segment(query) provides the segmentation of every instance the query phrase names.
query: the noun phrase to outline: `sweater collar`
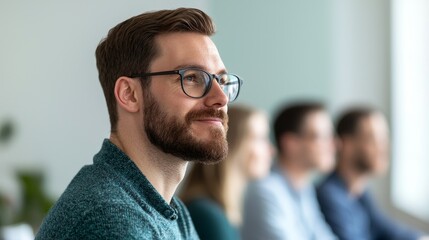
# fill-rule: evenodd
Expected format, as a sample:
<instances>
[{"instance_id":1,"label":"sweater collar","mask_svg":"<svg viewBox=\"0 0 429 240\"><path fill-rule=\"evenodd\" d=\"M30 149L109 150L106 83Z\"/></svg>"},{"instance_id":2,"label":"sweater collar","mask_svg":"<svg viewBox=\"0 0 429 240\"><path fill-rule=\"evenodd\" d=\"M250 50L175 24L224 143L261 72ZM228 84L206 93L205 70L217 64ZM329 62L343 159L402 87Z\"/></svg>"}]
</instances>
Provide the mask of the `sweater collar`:
<instances>
[{"instance_id":1,"label":"sweater collar","mask_svg":"<svg viewBox=\"0 0 429 240\"><path fill-rule=\"evenodd\" d=\"M121 177L125 178L127 183L131 184L138 192L141 198L145 200L143 203L145 202L155 209L166 218L172 220L176 220L178 212L177 207L178 203L174 196L172 199L171 204L168 204L130 158L120 149L108 139L104 139L100 152L94 156L94 164L106 164Z\"/></svg>"}]
</instances>

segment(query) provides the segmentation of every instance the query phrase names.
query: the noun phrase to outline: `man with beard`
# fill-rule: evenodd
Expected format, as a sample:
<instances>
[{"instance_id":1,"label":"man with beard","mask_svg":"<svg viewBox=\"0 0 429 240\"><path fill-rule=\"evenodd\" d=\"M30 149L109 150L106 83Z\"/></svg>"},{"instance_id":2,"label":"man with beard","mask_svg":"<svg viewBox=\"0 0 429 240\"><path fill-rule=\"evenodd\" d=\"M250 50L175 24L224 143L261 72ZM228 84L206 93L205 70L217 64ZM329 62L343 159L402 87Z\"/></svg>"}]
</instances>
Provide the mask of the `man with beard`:
<instances>
[{"instance_id":1,"label":"man with beard","mask_svg":"<svg viewBox=\"0 0 429 240\"><path fill-rule=\"evenodd\" d=\"M215 163L225 158L227 153L226 133L227 129L227 103L234 100L238 95L242 81L235 75L228 73L210 36L214 33L214 26L209 16L197 9L180 8L175 10L165 10L146 13L128 19L110 30L107 37L97 46L96 55L99 79L105 95L111 123L111 134L109 139L105 139L99 153L95 155L93 164L82 168L72 181L43 222L36 239L197 239L198 237L188 213L182 202L173 196L178 185L184 177L188 161L197 161L205 163Z\"/></svg>"},{"instance_id":2,"label":"man with beard","mask_svg":"<svg viewBox=\"0 0 429 240\"><path fill-rule=\"evenodd\" d=\"M367 108L356 108L345 112L339 119L336 129L338 137L338 160L336 170L317 188L317 194L320 205L327 221L340 239L353 240L379 240L383 239L390 240L400 240L417 239L419 234L395 223L380 212L367 188L368 182L372 176L384 173L388 165L389 139L388 125L384 117L380 112Z\"/></svg>"},{"instance_id":3,"label":"man with beard","mask_svg":"<svg viewBox=\"0 0 429 240\"><path fill-rule=\"evenodd\" d=\"M334 164L334 152L333 129L331 120L321 104L310 102L294 103L283 108L275 120L274 125L275 138L279 153L278 162L268 177L249 186L245 198L242 233L243 239L248 240L254 239L259 240L264 239L277 240L313 240L318 239L327 240L336 239L323 217L318 205L312 179L312 174L320 171L325 172L331 170Z\"/></svg>"}]
</instances>

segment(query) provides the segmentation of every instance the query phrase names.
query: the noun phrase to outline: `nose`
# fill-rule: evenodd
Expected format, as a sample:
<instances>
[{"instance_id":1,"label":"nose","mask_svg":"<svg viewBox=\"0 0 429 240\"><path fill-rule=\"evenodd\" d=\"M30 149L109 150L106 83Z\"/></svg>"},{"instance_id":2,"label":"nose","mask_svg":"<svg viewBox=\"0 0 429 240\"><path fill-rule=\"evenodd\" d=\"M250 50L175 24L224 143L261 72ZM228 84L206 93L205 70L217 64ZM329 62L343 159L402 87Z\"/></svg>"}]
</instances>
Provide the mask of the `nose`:
<instances>
[{"instance_id":1,"label":"nose","mask_svg":"<svg viewBox=\"0 0 429 240\"><path fill-rule=\"evenodd\" d=\"M225 93L223 92L222 88L218 82L217 83L216 78L213 78L212 81L212 85L208 93L205 97L205 105L209 107L220 107L218 108L225 106L228 102L229 100Z\"/></svg>"}]
</instances>

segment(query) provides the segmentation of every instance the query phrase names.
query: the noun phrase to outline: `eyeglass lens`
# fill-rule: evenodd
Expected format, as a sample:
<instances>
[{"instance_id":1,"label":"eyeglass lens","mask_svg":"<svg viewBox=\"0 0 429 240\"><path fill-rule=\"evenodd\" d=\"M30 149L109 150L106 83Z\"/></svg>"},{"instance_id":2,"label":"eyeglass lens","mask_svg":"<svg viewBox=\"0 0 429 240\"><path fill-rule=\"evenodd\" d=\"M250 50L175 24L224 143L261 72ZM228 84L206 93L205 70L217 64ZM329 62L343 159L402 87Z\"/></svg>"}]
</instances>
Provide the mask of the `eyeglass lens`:
<instances>
[{"instance_id":1,"label":"eyeglass lens","mask_svg":"<svg viewBox=\"0 0 429 240\"><path fill-rule=\"evenodd\" d=\"M198 98L204 96L209 89L208 89L212 83L212 76L205 72L200 70L192 69L188 69L182 73L182 86L184 91L188 96ZM218 82L226 96L228 97L229 101L233 101L237 97L239 89L239 80L237 76L230 74L223 74L219 76Z\"/></svg>"}]
</instances>

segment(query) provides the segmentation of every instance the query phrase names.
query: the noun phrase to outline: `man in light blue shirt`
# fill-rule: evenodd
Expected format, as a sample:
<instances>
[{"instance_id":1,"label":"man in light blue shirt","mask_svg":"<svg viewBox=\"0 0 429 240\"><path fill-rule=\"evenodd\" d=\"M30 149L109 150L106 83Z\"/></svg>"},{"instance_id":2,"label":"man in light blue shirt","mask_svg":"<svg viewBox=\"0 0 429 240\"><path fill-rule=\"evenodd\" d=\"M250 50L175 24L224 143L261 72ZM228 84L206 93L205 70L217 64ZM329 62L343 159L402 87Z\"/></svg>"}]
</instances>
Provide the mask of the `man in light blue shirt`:
<instances>
[{"instance_id":1,"label":"man in light blue shirt","mask_svg":"<svg viewBox=\"0 0 429 240\"><path fill-rule=\"evenodd\" d=\"M324 240L337 239L324 219L316 199L314 187L311 182L311 175L315 170L324 172L331 170L334 164L334 146L332 134L332 123L322 105L317 103L301 103L284 108L274 122L274 131L279 154L279 160L272 172L267 178L253 183L248 187L245 199L242 232L243 239L271 239L313 240L318 239Z\"/></svg>"}]
</instances>

